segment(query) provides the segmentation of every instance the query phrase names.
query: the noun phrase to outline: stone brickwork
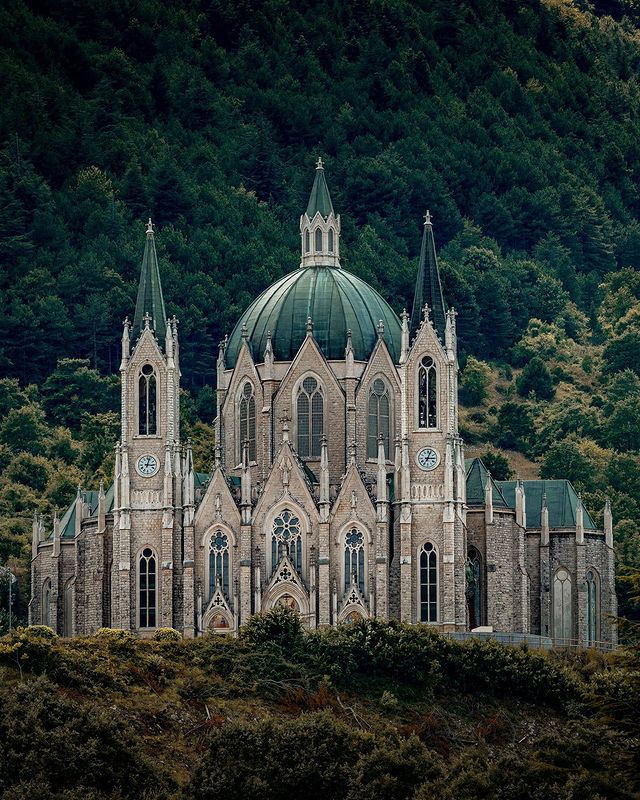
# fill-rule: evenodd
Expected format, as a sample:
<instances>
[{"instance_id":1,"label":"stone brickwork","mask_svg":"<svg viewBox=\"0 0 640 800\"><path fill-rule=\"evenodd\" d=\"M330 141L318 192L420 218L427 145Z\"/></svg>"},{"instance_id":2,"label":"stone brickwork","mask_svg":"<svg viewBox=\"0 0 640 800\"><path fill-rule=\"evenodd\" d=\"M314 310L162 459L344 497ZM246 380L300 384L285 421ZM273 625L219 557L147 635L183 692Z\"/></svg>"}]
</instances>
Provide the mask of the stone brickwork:
<instances>
[{"instance_id":1,"label":"stone brickwork","mask_svg":"<svg viewBox=\"0 0 640 800\"><path fill-rule=\"evenodd\" d=\"M570 622L572 637L585 641L589 612L585 587L587 573L597 577L598 637L614 642L615 587L610 515L606 532L583 531L578 520L574 530L527 529L523 508L494 507L490 490L484 504L468 503L464 448L458 429L456 314L444 310L434 249L428 262L424 250L433 239L427 214L416 296L436 303L435 314L415 308L411 330L405 313L401 323L381 298L370 296L371 308L356 310L363 302L361 281L343 315L344 358L326 358L313 329L326 333L335 318L330 302L322 304L327 319L303 322L297 354L277 362L269 333L261 332L262 352L256 352L245 324L222 344L217 362L216 458L208 476L195 475L190 444L179 440L179 346L176 320L157 325L163 304L158 285L153 308L136 308L136 331L125 321L122 340L121 387L121 436L116 448L113 486L108 495L79 494L75 506L75 529L69 512L49 537L39 520L34 521L30 622L46 621L64 635L90 634L105 624L149 636L156 627L173 627L192 637L209 631L236 632L252 615L282 603L296 608L309 628L371 617L428 623L448 632L469 628L469 548L479 553L480 620L500 631L551 634L553 627L553 580L561 566L571 579ZM340 224L314 211L302 228L322 230L324 251L303 251L302 269L339 269L338 242L329 247L328 226L339 236ZM307 423L297 417L301 385L312 375L322 395L322 409L310 413L314 452L303 460L298 453L298 434ZM383 380L389 402L388 449L379 437L387 418L370 399L375 380ZM255 405L250 421L240 418L241 399L247 382ZM431 364L428 422L423 415L427 396L421 370ZM286 330L298 325L306 300L299 299ZM316 178L326 207L331 203L318 163ZM334 275L332 286L348 293L343 275ZM154 254L152 225L148 225L146 253ZM358 343L346 327L347 315L358 327ZM227 351L235 337L240 342L233 361ZM147 260L142 270L157 271L157 262ZM387 329L373 315L386 315ZM143 376L153 373L153 391ZM143 625L143 607L153 611ZM163 330L163 341L157 339L153 327ZM156 424L144 428L149 414Z\"/></svg>"}]
</instances>

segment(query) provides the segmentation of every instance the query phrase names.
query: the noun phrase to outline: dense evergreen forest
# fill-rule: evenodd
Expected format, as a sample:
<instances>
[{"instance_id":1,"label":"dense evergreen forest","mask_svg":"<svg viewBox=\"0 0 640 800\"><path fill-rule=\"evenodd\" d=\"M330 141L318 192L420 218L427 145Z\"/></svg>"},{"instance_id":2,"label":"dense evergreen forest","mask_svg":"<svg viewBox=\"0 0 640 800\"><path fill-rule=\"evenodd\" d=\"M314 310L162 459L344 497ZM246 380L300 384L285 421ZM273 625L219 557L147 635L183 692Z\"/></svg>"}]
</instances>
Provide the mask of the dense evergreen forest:
<instances>
[{"instance_id":1,"label":"dense evergreen forest","mask_svg":"<svg viewBox=\"0 0 640 800\"><path fill-rule=\"evenodd\" d=\"M640 60L638 17L634 2L581 3L564 0L426 0L367 0L295 3L288 0L112 0L13 0L0 3L0 417L0 557L21 573L17 614L24 617L31 514L35 508L50 516L71 501L79 481L91 485L110 477L117 422L119 343L122 319L133 311L147 216L154 218L167 311L180 319L185 429L194 439L200 468L211 463L216 346L254 295L298 264L298 218L306 204L316 156L323 156L336 210L342 214L342 264L375 286L398 311L411 305L424 208L433 215L446 300L457 308L462 362L463 436L501 478L517 468L525 477L570 477L597 520L607 494L612 500L620 572L640 567ZM621 611L633 616L638 610L620 583Z\"/></svg>"}]
</instances>

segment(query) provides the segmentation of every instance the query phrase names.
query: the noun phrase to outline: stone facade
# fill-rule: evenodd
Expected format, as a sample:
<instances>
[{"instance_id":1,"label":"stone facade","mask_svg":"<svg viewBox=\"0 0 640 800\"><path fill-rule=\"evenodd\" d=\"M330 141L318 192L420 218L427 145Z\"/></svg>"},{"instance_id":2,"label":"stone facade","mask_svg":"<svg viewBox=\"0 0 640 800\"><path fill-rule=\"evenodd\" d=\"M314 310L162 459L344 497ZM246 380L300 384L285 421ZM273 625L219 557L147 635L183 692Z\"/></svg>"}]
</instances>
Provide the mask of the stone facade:
<instances>
[{"instance_id":1,"label":"stone facade","mask_svg":"<svg viewBox=\"0 0 640 800\"><path fill-rule=\"evenodd\" d=\"M541 634L580 641L615 641L614 571L610 511L606 510L604 533L591 528L578 497L572 529L550 523L546 498L540 501L540 524L526 526L527 484L517 483L513 503L480 464L465 461L458 425L456 316L442 302L431 222L427 215L416 295L432 306L398 320L388 308L387 324L374 318L370 302L361 310L357 329L339 328L335 302L314 319L294 304L289 329L300 334L293 355L282 359L283 336L262 331L264 348L257 352L258 326L247 326L262 313L259 303L221 346L217 363L216 460L209 475L195 473L189 442L179 441L179 340L176 320L166 320L150 224L134 324L125 321L122 342L121 438L117 445L114 481L108 491L81 491L67 513L46 533L39 518L34 521L30 621L47 624L66 636L88 634L105 625L149 635L158 627L174 627L190 637L209 631L235 632L251 615L283 603L296 609L310 628L370 617L427 623L449 632L487 625L499 631ZM334 215L320 163L308 210L301 218L302 269L342 280L339 258L340 218ZM269 320L279 323L286 307L268 290L262 304L275 303ZM338 359L323 341L343 334L344 355Z\"/></svg>"}]
</instances>

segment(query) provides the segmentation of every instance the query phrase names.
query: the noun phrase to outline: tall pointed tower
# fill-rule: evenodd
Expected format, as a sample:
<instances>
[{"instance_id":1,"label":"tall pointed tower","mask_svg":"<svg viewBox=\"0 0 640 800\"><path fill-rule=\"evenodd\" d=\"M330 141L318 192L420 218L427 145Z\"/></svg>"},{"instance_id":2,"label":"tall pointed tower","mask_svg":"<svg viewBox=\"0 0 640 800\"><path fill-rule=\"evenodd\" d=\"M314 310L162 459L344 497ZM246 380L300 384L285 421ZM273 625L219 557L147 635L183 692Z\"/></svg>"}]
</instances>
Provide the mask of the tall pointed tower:
<instances>
[{"instance_id":1,"label":"tall pointed tower","mask_svg":"<svg viewBox=\"0 0 640 800\"><path fill-rule=\"evenodd\" d=\"M112 592L112 626L144 632L160 626L173 627L181 592L181 473L182 469L179 436L179 359L177 321L166 318L152 224L149 219L133 327L125 319L122 338L121 385L121 439L116 448L111 586Z\"/></svg>"},{"instance_id":2,"label":"tall pointed tower","mask_svg":"<svg viewBox=\"0 0 640 800\"><path fill-rule=\"evenodd\" d=\"M396 551L399 555L400 615L403 621L439 624L446 630L463 629L465 625L465 479L463 446L458 434L457 361L455 323L455 311L445 311L437 262L431 217L426 213L410 329L404 318L403 363L400 368L402 387L402 431L396 449L397 492L396 497Z\"/></svg>"},{"instance_id":3,"label":"tall pointed tower","mask_svg":"<svg viewBox=\"0 0 640 800\"><path fill-rule=\"evenodd\" d=\"M318 158L314 181L306 211L300 218L301 246L301 260L300 267L320 266L325 267L340 267L339 249L340 227L340 216L335 214L325 176L324 166L321 158Z\"/></svg>"}]
</instances>

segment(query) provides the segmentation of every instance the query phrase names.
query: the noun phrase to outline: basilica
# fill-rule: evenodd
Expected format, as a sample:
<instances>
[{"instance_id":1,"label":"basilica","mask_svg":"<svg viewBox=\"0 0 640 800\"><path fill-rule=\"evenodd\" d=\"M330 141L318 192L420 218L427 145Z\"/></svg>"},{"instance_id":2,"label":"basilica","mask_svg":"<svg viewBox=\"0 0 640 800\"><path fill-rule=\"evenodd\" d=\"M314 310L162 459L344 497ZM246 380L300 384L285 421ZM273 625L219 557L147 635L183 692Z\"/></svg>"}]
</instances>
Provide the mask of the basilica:
<instances>
[{"instance_id":1,"label":"basilica","mask_svg":"<svg viewBox=\"0 0 640 800\"><path fill-rule=\"evenodd\" d=\"M177 320L166 317L152 223L148 225L135 314L122 328L121 426L112 485L78 492L75 501L49 529L37 515L33 524L30 624L46 624L64 636L88 635L102 627L126 629L147 637L160 627L174 627L186 637L237 631L252 615L282 604L294 609L309 628L374 618L426 624L448 633L481 628L549 637L559 644L614 643L616 610L611 510L607 504L599 531L569 481L495 481L479 459L466 459L458 425L456 312L443 299L431 218L426 213L412 312L399 317L376 291L340 264L341 218L334 210L323 164L319 158L307 207L300 219L300 265L268 288L245 310L217 355L217 417L215 423L215 460L209 473L195 472L190 442L180 440L180 351Z\"/></svg>"}]
</instances>

